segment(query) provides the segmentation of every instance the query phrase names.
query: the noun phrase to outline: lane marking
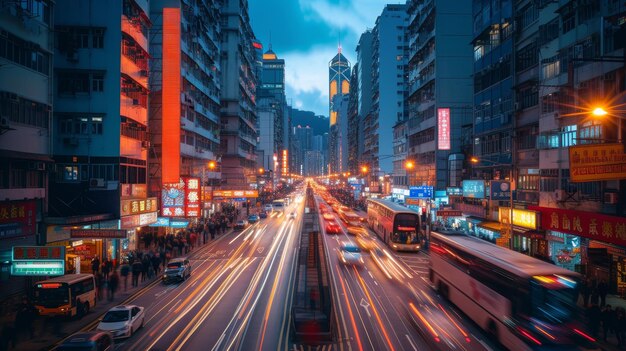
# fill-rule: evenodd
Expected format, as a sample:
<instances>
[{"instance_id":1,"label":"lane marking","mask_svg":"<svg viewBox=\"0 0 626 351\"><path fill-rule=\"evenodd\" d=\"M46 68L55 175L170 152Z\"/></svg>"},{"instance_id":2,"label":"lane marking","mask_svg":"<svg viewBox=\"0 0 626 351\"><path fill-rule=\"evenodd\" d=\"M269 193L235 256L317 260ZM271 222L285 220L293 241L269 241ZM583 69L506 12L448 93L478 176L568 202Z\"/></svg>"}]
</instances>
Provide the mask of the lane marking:
<instances>
[{"instance_id":1,"label":"lane marking","mask_svg":"<svg viewBox=\"0 0 626 351\"><path fill-rule=\"evenodd\" d=\"M405 334L405 335L407 339L411 345L413 349L413 350L418 351L418 350L416 346L411 339L408 334Z\"/></svg>"}]
</instances>

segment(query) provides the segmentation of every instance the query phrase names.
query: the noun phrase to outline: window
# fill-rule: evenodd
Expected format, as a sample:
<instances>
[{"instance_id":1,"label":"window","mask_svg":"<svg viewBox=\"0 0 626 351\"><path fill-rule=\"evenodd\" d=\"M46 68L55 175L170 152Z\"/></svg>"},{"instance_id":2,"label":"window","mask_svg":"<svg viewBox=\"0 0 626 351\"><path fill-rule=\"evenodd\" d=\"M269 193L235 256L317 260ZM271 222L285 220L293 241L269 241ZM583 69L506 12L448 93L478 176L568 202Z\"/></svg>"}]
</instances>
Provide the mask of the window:
<instances>
[{"instance_id":1,"label":"window","mask_svg":"<svg viewBox=\"0 0 626 351\"><path fill-rule=\"evenodd\" d=\"M104 91L103 84L104 86L104 74L100 73L94 73L96 74L92 74L91 80L92 84L92 89L90 90L96 92L100 92Z\"/></svg>"},{"instance_id":2,"label":"window","mask_svg":"<svg viewBox=\"0 0 626 351\"><path fill-rule=\"evenodd\" d=\"M12 93L0 91L0 115L8 117L10 121L17 123L44 128L49 128L49 121L50 107L49 105L33 101L22 97Z\"/></svg>"},{"instance_id":3,"label":"window","mask_svg":"<svg viewBox=\"0 0 626 351\"><path fill-rule=\"evenodd\" d=\"M63 180L68 181L78 181L79 177L78 166L65 166L64 169L63 176Z\"/></svg>"},{"instance_id":4,"label":"window","mask_svg":"<svg viewBox=\"0 0 626 351\"><path fill-rule=\"evenodd\" d=\"M537 20L539 16L539 11L537 7L532 4L522 10L522 13L520 17L520 22L522 29L525 29Z\"/></svg>"},{"instance_id":5,"label":"window","mask_svg":"<svg viewBox=\"0 0 626 351\"><path fill-rule=\"evenodd\" d=\"M563 9L563 13L561 14L562 26L562 34L564 34L570 31L575 28L576 22L575 11L572 6L571 2L567 7L568 8Z\"/></svg>"},{"instance_id":6,"label":"window","mask_svg":"<svg viewBox=\"0 0 626 351\"><path fill-rule=\"evenodd\" d=\"M542 45L547 43L557 38L559 34L559 21L557 17L548 23L539 27L539 44Z\"/></svg>"},{"instance_id":7,"label":"window","mask_svg":"<svg viewBox=\"0 0 626 351\"><path fill-rule=\"evenodd\" d=\"M70 135L74 134L95 135L103 135L103 116L76 116L58 115L57 119L58 121L58 130L60 134Z\"/></svg>"},{"instance_id":8,"label":"window","mask_svg":"<svg viewBox=\"0 0 626 351\"><path fill-rule=\"evenodd\" d=\"M104 48L104 38L105 28L99 27L67 26L56 26L58 47L60 52L64 54L72 54L78 49L90 49L88 48L100 49Z\"/></svg>"},{"instance_id":9,"label":"window","mask_svg":"<svg viewBox=\"0 0 626 351\"><path fill-rule=\"evenodd\" d=\"M518 176L518 184L517 182L518 189L523 190L539 191L539 180L540 179L539 175L531 174L521 174L519 175Z\"/></svg>"},{"instance_id":10,"label":"window","mask_svg":"<svg viewBox=\"0 0 626 351\"><path fill-rule=\"evenodd\" d=\"M539 51L536 42L530 44L519 50L517 57L517 71L520 72L527 69L532 67L538 64Z\"/></svg>"},{"instance_id":11,"label":"window","mask_svg":"<svg viewBox=\"0 0 626 351\"><path fill-rule=\"evenodd\" d=\"M0 35L0 57L4 58L17 64L36 71L45 75L49 75L50 54L42 50L39 45L33 42L26 41L10 33L4 33L7 35Z\"/></svg>"},{"instance_id":12,"label":"window","mask_svg":"<svg viewBox=\"0 0 626 351\"><path fill-rule=\"evenodd\" d=\"M521 104L521 108L528 108L534 106L538 104L538 91L536 87L531 87L519 91L518 94L518 100Z\"/></svg>"},{"instance_id":13,"label":"window","mask_svg":"<svg viewBox=\"0 0 626 351\"><path fill-rule=\"evenodd\" d=\"M571 126L566 126L562 127L562 133L561 137L562 141L562 147L567 147L571 146L576 145L577 138L576 140L577 125L569 125Z\"/></svg>"},{"instance_id":14,"label":"window","mask_svg":"<svg viewBox=\"0 0 626 351\"><path fill-rule=\"evenodd\" d=\"M102 49L104 46L104 29L92 29L92 47L95 48Z\"/></svg>"},{"instance_id":15,"label":"window","mask_svg":"<svg viewBox=\"0 0 626 351\"><path fill-rule=\"evenodd\" d=\"M555 55L555 56L542 60L542 75L543 79L549 79L556 76L560 73L560 62L558 58L558 55Z\"/></svg>"},{"instance_id":16,"label":"window","mask_svg":"<svg viewBox=\"0 0 626 351\"><path fill-rule=\"evenodd\" d=\"M602 138L602 125L598 122L594 121L590 121L583 124L580 129L579 136L580 144L587 144L597 142Z\"/></svg>"}]
</instances>

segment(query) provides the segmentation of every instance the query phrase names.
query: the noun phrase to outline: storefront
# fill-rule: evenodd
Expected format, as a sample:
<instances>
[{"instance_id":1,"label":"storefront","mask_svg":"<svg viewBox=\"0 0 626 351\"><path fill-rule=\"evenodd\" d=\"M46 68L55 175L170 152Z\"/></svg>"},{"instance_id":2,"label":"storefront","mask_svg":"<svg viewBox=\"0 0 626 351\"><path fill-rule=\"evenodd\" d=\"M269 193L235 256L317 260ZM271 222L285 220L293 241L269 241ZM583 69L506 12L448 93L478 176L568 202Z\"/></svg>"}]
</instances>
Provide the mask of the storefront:
<instances>
[{"instance_id":1,"label":"storefront","mask_svg":"<svg viewBox=\"0 0 626 351\"><path fill-rule=\"evenodd\" d=\"M538 229L539 221L539 212L532 210L513 209L512 216L510 207L499 207L499 218L501 226L502 239L510 239L509 245L511 249L540 259L549 260L548 242L544 231ZM507 245L504 241L502 244Z\"/></svg>"},{"instance_id":2,"label":"storefront","mask_svg":"<svg viewBox=\"0 0 626 351\"><path fill-rule=\"evenodd\" d=\"M489 221L485 221L480 223L476 225L475 235L484 240L486 240L495 244L496 242L501 236L502 225L498 222Z\"/></svg>"},{"instance_id":3,"label":"storefront","mask_svg":"<svg viewBox=\"0 0 626 351\"><path fill-rule=\"evenodd\" d=\"M541 212L541 228L547 231L550 242L552 258L555 262L562 261L577 271L592 279L599 281L605 280L609 284L610 292L622 295L626 294L626 218L607 215L598 213L532 206L531 209ZM571 258L570 262L567 256Z\"/></svg>"}]
</instances>

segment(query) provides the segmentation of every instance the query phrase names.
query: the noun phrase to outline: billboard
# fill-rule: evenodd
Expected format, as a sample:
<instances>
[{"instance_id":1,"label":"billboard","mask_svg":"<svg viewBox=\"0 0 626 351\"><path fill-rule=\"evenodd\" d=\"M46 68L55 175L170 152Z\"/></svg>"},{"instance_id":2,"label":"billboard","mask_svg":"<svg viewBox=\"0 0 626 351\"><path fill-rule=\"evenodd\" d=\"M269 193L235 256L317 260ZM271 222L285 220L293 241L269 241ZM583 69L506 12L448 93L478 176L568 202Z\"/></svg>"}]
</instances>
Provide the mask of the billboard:
<instances>
[{"instance_id":1,"label":"billboard","mask_svg":"<svg viewBox=\"0 0 626 351\"><path fill-rule=\"evenodd\" d=\"M0 203L0 239L4 239L16 237L34 235L36 232L36 212L37 206L36 201L9 201Z\"/></svg>"},{"instance_id":2,"label":"billboard","mask_svg":"<svg viewBox=\"0 0 626 351\"><path fill-rule=\"evenodd\" d=\"M492 180L490 186L490 196L491 200L509 200L511 197L511 186L509 181Z\"/></svg>"},{"instance_id":3,"label":"billboard","mask_svg":"<svg viewBox=\"0 0 626 351\"><path fill-rule=\"evenodd\" d=\"M11 275L20 276L56 276L65 274L65 246L15 246L12 250L12 258Z\"/></svg>"},{"instance_id":4,"label":"billboard","mask_svg":"<svg viewBox=\"0 0 626 351\"><path fill-rule=\"evenodd\" d=\"M451 146L450 133L450 108L438 108L437 112L438 114L438 150L450 150Z\"/></svg>"},{"instance_id":5,"label":"billboard","mask_svg":"<svg viewBox=\"0 0 626 351\"><path fill-rule=\"evenodd\" d=\"M570 146L569 151L570 173L570 181L575 182L587 182L607 180L621 180L626 179L626 155L622 144L597 144L591 145Z\"/></svg>"},{"instance_id":6,"label":"billboard","mask_svg":"<svg viewBox=\"0 0 626 351\"><path fill-rule=\"evenodd\" d=\"M161 207L162 205L161 215L165 217L198 217L201 215L200 204L201 201L200 182L199 178L183 177L176 183L163 184L163 187L161 197Z\"/></svg>"},{"instance_id":7,"label":"billboard","mask_svg":"<svg viewBox=\"0 0 626 351\"><path fill-rule=\"evenodd\" d=\"M463 197L482 199L485 198L485 184L484 180L463 180L462 185Z\"/></svg>"}]
</instances>

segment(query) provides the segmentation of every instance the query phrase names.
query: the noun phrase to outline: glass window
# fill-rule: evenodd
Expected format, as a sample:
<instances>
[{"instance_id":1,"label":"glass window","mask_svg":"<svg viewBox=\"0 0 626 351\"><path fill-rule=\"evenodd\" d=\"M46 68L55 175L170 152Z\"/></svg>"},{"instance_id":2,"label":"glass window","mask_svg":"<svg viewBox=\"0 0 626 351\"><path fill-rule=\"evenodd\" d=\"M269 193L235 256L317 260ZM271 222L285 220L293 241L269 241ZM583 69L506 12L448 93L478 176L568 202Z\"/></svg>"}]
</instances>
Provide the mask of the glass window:
<instances>
[{"instance_id":1,"label":"glass window","mask_svg":"<svg viewBox=\"0 0 626 351\"><path fill-rule=\"evenodd\" d=\"M75 181L79 180L78 175L78 166L65 166L64 169L64 180L69 181Z\"/></svg>"}]
</instances>

